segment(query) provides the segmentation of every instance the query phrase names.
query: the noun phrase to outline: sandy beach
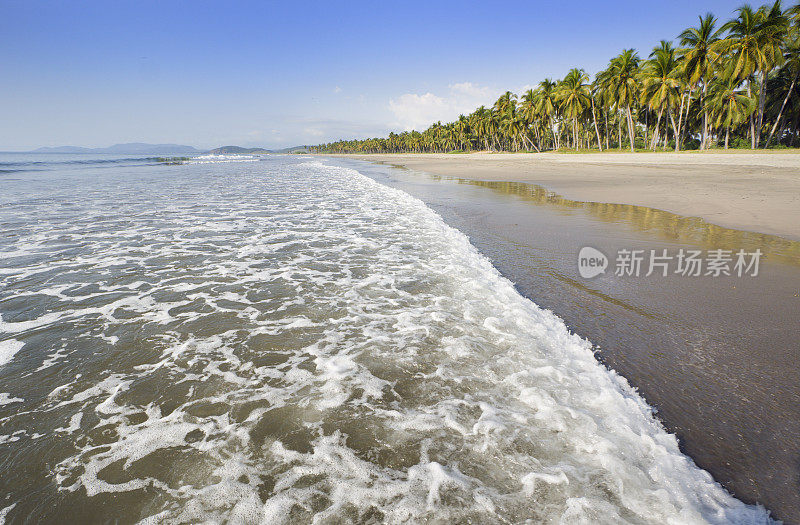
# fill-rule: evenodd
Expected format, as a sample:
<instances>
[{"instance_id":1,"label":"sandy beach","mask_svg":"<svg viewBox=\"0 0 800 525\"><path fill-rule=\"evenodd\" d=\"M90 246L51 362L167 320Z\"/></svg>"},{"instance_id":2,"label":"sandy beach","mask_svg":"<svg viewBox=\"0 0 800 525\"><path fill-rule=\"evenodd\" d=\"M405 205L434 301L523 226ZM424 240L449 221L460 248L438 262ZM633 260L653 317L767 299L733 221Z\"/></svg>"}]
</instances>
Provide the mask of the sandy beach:
<instances>
[{"instance_id":1,"label":"sandy beach","mask_svg":"<svg viewBox=\"0 0 800 525\"><path fill-rule=\"evenodd\" d=\"M686 216L700 217L711 223L727 227L776 235L800 241L800 153L686 153L503 154L485 153L456 154L347 155L343 157L376 161L441 175L475 180L532 182L574 200L647 206Z\"/></svg>"}]
</instances>

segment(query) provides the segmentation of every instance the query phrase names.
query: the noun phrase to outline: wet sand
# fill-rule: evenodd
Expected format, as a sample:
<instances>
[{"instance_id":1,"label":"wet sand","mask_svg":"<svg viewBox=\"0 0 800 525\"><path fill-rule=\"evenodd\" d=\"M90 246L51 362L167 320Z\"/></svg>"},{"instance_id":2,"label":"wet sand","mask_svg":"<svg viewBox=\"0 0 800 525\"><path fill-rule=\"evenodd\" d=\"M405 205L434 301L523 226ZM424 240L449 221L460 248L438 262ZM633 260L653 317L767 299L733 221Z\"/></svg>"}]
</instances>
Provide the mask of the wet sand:
<instances>
[{"instance_id":1,"label":"wet sand","mask_svg":"<svg viewBox=\"0 0 800 525\"><path fill-rule=\"evenodd\" d=\"M594 343L600 360L629 380L654 408L667 429L677 435L684 451L736 496L750 503L761 503L787 523L800 523L800 346L796 329L800 324L800 243L783 237L718 226L696 217L682 216L651 207L573 200L541 186L525 183L437 176L416 170L398 168L389 172L363 161L337 159L382 182L421 198L450 224L467 234L472 242L524 295L560 316L572 330ZM618 249L730 249L761 250L765 253L759 277L683 277L617 278L612 274L589 280L580 277L577 270L577 252L586 245L597 247L612 258ZM433 156L427 161L450 166ZM485 168L501 178L497 167Z\"/></svg>"},{"instance_id":2,"label":"wet sand","mask_svg":"<svg viewBox=\"0 0 800 525\"><path fill-rule=\"evenodd\" d=\"M530 182L557 192L567 198L581 201L626 204L651 207L686 216L697 216L717 225L743 230L768 233L800 241L800 154L792 153L685 153L502 154L483 153L461 154L349 155L343 157L378 161L436 174L474 180Z\"/></svg>"}]
</instances>

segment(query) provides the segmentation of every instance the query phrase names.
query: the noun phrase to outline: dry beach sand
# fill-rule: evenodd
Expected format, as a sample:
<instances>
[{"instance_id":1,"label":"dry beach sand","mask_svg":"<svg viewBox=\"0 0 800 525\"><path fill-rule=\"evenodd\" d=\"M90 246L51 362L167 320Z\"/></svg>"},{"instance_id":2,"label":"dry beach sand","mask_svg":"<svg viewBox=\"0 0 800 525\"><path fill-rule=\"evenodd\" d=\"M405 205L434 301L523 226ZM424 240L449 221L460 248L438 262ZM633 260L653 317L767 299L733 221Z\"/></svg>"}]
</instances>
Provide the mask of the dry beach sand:
<instances>
[{"instance_id":1,"label":"dry beach sand","mask_svg":"<svg viewBox=\"0 0 800 525\"><path fill-rule=\"evenodd\" d=\"M721 226L776 235L800 241L800 153L714 153L684 152L680 153L500 154L482 152L467 154L349 155L345 157L384 162L430 173L467 179L529 182L538 184L573 200L637 205L660 209L687 216L697 216Z\"/></svg>"}]
</instances>

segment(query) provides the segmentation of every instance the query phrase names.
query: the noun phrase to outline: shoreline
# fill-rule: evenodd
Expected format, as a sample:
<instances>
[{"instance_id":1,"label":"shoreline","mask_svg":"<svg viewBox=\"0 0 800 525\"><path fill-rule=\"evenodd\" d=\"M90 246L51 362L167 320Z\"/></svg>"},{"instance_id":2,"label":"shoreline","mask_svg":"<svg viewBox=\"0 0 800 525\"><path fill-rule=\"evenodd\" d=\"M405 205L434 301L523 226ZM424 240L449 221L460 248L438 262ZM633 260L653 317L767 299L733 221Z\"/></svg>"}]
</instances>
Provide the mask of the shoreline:
<instances>
[{"instance_id":1,"label":"shoreline","mask_svg":"<svg viewBox=\"0 0 800 525\"><path fill-rule=\"evenodd\" d=\"M798 323L797 297L800 272L800 242L745 231L717 227L697 218L681 216L643 206L571 201L532 182L487 181L406 169L370 156L356 159L346 156L356 162L344 163L366 175L415 196L438 213L446 223L464 233L470 241L523 296L557 315L571 331L590 341L597 350L596 359L626 379L655 411L667 431L676 435L683 452L735 496L750 504L761 503L786 523L800 523L800 499L796 490L800 483L795 467L800 446L800 401L795 387L798 368L795 358L797 345L790 328ZM671 276L635 279L606 276L588 280L578 275L575 259L580 247L588 244L610 255L621 248L664 249L761 249L766 255L758 279Z\"/></svg>"},{"instance_id":2,"label":"shoreline","mask_svg":"<svg viewBox=\"0 0 800 525\"><path fill-rule=\"evenodd\" d=\"M642 206L667 211L678 215L701 218L710 223L725 227L780 236L793 240L800 240L800 154L663 152L655 153L593 153L575 154L553 153L482 153L460 154L346 154L321 156L356 159L397 166L443 176L472 180L535 183L573 200Z\"/></svg>"}]
</instances>

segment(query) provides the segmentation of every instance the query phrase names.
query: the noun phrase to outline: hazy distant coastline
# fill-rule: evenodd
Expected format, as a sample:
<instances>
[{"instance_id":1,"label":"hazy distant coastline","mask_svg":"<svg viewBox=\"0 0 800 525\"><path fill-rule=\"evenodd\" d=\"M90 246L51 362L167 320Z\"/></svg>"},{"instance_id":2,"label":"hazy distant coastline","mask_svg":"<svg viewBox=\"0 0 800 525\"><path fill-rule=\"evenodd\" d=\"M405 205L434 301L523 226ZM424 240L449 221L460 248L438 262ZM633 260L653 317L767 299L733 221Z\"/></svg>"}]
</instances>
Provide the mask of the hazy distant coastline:
<instances>
[{"instance_id":1,"label":"hazy distant coastline","mask_svg":"<svg viewBox=\"0 0 800 525\"><path fill-rule=\"evenodd\" d=\"M101 148L92 148L73 146L41 147L30 152L34 153L85 153L108 154L188 154L201 153L202 151L190 146L173 144L124 143L126 144L116 144L109 147Z\"/></svg>"},{"instance_id":2,"label":"hazy distant coastline","mask_svg":"<svg viewBox=\"0 0 800 525\"><path fill-rule=\"evenodd\" d=\"M217 154L254 154L289 153L306 151L306 146L296 146L279 149L270 149L259 147L247 148L233 145L223 146L208 150L198 149L193 146L174 144L126 143L99 148L92 148L76 146L41 147L25 153L49 153L72 154L139 154L172 155L176 154L187 155L204 153Z\"/></svg>"}]
</instances>

